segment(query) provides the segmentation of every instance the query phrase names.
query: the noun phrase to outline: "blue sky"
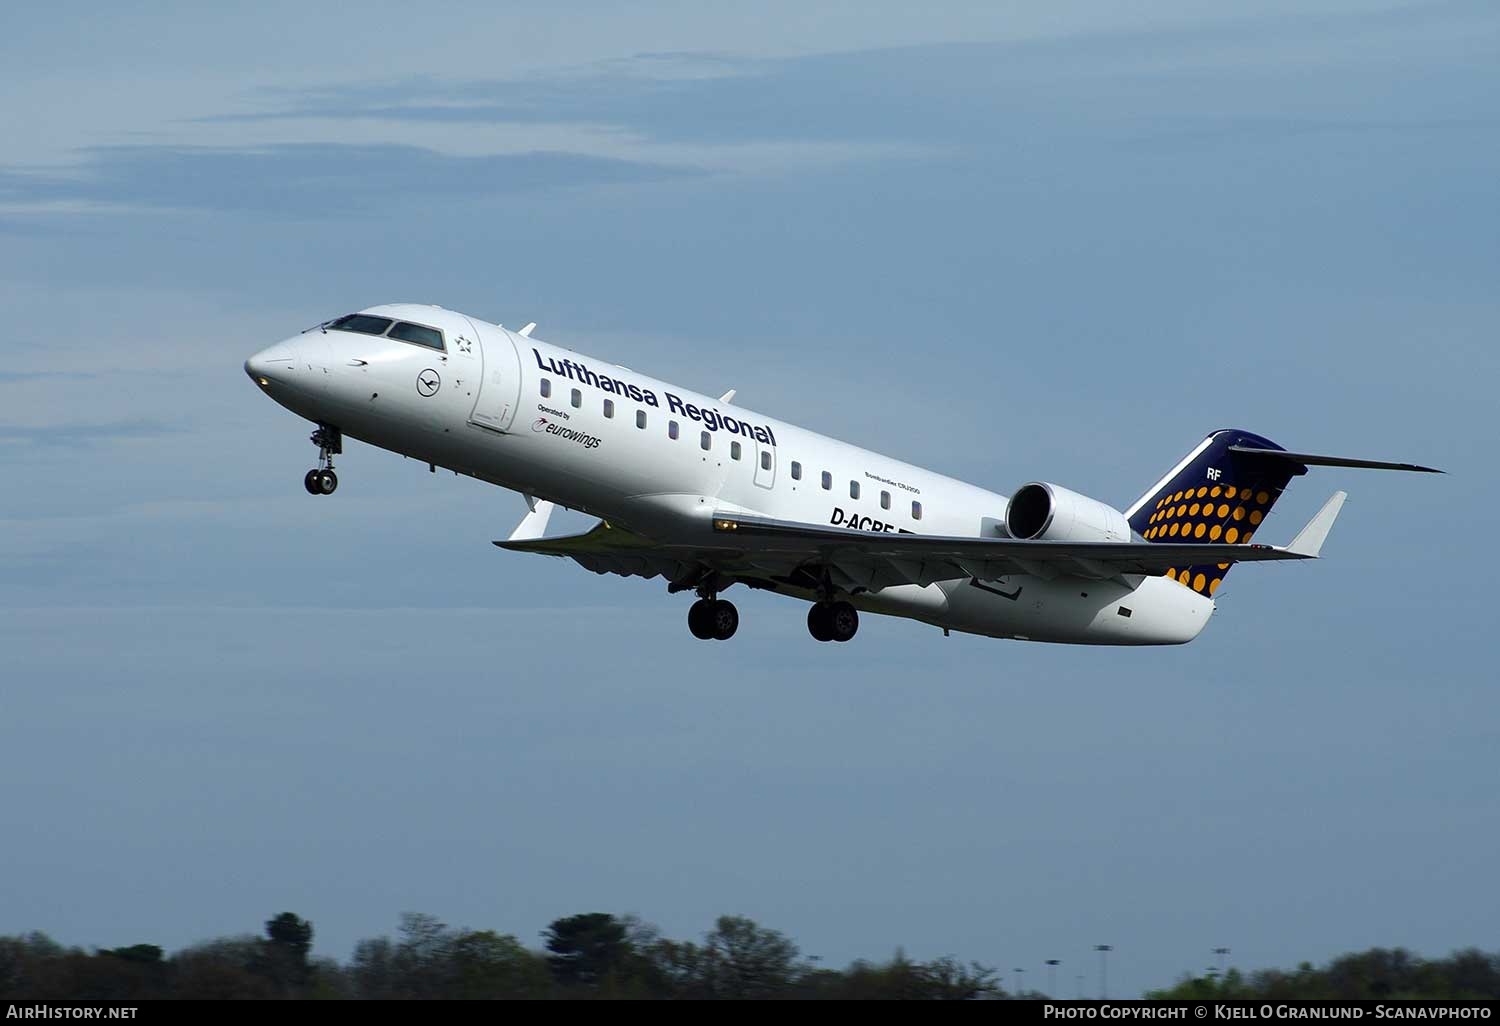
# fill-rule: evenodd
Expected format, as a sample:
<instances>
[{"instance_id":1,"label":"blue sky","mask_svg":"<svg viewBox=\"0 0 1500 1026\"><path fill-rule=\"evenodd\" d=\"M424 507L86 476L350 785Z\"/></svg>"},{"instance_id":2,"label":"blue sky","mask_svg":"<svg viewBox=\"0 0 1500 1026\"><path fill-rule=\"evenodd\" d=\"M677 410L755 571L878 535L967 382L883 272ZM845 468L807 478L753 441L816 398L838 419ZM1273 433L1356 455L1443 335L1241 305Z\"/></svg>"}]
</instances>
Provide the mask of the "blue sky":
<instances>
[{"instance_id":1,"label":"blue sky","mask_svg":"<svg viewBox=\"0 0 1500 1026\"><path fill-rule=\"evenodd\" d=\"M1255 15L1192 4L756 5L753 15L679 4L368 6L361 15L284 3L233 13L172 4L14 11L0 119L0 301L9 329L0 381L0 726L5 932L42 928L67 943L185 945L292 909L316 923L318 951L340 957L411 909L533 940L553 917L596 909L637 913L684 937L733 912L786 931L824 961L951 953L1041 977L1046 957L1097 984L1092 944L1112 943L1111 989L1129 994L1207 965L1221 944L1239 965L1290 964L1380 943L1432 953L1493 941L1497 711L1483 561L1453 553L1495 518L1496 281L1500 270L1500 13L1488 2L1260 4ZM1279 504L1267 540L1286 540L1335 487L1353 496L1320 564L1236 572L1208 632L1187 649L1112 652L1006 644L871 618L854 645L817 646L791 601L738 594L744 625L732 645L691 639L681 596L490 548L524 510L517 496L354 445L333 500L306 497L307 429L243 379L244 356L310 323L372 303L405 299L453 306L678 382L1002 491L1044 477L1124 506L1211 428L1240 425L1296 448L1439 464L1443 479L1316 470Z\"/></svg>"}]
</instances>

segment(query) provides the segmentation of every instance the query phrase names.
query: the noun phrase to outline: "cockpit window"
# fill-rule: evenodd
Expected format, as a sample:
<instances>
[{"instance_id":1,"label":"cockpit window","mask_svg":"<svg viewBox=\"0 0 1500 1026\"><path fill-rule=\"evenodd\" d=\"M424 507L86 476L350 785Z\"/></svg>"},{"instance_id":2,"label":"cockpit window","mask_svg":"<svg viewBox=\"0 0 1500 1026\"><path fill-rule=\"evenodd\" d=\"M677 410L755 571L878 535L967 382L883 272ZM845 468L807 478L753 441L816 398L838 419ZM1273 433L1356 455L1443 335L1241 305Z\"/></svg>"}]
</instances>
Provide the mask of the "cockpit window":
<instances>
[{"instance_id":1,"label":"cockpit window","mask_svg":"<svg viewBox=\"0 0 1500 1026\"><path fill-rule=\"evenodd\" d=\"M398 322L389 332L389 337L399 339L428 347L440 351L444 350L443 336L439 331L428 327L406 322Z\"/></svg>"},{"instance_id":2,"label":"cockpit window","mask_svg":"<svg viewBox=\"0 0 1500 1026\"><path fill-rule=\"evenodd\" d=\"M333 321L327 325L328 329L362 333L373 335L383 335L392 323L391 319L362 314L350 314Z\"/></svg>"}]
</instances>

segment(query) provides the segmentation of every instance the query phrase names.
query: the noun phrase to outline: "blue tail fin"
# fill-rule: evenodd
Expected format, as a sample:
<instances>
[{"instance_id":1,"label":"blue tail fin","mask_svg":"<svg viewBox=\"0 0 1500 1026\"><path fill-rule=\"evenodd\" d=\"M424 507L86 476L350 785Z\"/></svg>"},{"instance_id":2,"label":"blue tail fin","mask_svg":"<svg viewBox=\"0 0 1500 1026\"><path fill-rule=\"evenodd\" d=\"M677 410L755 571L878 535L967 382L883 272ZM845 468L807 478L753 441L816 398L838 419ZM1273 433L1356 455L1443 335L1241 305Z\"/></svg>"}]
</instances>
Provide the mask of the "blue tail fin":
<instances>
[{"instance_id":1,"label":"blue tail fin","mask_svg":"<svg viewBox=\"0 0 1500 1026\"><path fill-rule=\"evenodd\" d=\"M1306 467L1286 459L1233 451L1230 446L1285 452L1281 446L1248 431L1227 429L1213 432L1125 513L1134 532L1149 541L1171 541L1177 543L1242 543L1250 541L1292 477L1306 473ZM1232 564L1209 564L1170 569L1165 575L1199 593L1211 596L1219 589Z\"/></svg>"}]
</instances>

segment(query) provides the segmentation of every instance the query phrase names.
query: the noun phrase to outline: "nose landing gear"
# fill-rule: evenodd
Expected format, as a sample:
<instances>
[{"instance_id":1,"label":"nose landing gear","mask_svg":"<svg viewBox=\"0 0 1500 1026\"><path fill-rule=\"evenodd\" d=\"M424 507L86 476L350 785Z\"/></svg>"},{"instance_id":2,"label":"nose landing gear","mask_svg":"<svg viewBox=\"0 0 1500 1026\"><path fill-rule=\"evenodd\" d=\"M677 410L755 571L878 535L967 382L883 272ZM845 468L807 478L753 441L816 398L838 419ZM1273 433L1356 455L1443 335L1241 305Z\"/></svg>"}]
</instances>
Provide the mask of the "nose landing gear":
<instances>
[{"instance_id":1,"label":"nose landing gear","mask_svg":"<svg viewBox=\"0 0 1500 1026\"><path fill-rule=\"evenodd\" d=\"M319 447L319 466L307 472L304 478L304 487L311 495L325 495L332 494L338 486L338 479L333 466L333 457L342 453L342 435L337 429L325 424L319 424L317 429L310 435L310 440Z\"/></svg>"},{"instance_id":2,"label":"nose landing gear","mask_svg":"<svg viewBox=\"0 0 1500 1026\"><path fill-rule=\"evenodd\" d=\"M324 495L331 494L337 487L337 474L331 469L319 469L315 468L307 472L304 479L304 485L309 494L316 495Z\"/></svg>"}]
</instances>

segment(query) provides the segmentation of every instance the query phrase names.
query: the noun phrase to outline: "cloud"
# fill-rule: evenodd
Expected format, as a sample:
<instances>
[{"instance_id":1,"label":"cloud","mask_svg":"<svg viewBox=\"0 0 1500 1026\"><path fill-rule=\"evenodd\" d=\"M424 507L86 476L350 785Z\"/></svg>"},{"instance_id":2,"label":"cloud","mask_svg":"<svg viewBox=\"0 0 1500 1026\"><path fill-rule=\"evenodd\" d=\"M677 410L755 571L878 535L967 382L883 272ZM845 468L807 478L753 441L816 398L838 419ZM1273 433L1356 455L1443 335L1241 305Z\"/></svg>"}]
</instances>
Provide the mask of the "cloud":
<instances>
[{"instance_id":1,"label":"cloud","mask_svg":"<svg viewBox=\"0 0 1500 1026\"><path fill-rule=\"evenodd\" d=\"M137 418L103 423L68 423L45 426L13 425L0 424L0 443L20 442L38 445L76 445L126 439L155 437L179 432L182 428L153 420Z\"/></svg>"},{"instance_id":2,"label":"cloud","mask_svg":"<svg viewBox=\"0 0 1500 1026\"><path fill-rule=\"evenodd\" d=\"M1318 76L1334 69L1382 82L1391 76L1390 53L1413 47L1441 47L1456 71L1486 73L1487 60L1451 62L1452 42L1494 22L1493 10L1469 0L1375 11L1304 11L1301 19L1261 16L1172 27L1110 25L1040 37L916 43L793 55L654 53L523 75L461 80L428 75L381 81L351 81L301 90L263 90L251 109L198 120L203 125L307 122L437 126L473 131L502 126L557 131L571 125L640 138L655 146L806 141L885 144L977 143L975 123L1040 114L1056 120L1031 129L1118 133L1149 100L1156 115L1219 116L1225 99L1272 123L1285 115L1301 132L1322 124L1337 129L1350 111L1302 112L1306 84L1287 79L1290 66Z\"/></svg>"},{"instance_id":3,"label":"cloud","mask_svg":"<svg viewBox=\"0 0 1500 1026\"><path fill-rule=\"evenodd\" d=\"M18 383L52 379L75 380L87 380L98 376L91 372L61 371L48 371L24 371L16 372L0 371L0 384L9 383Z\"/></svg>"},{"instance_id":4,"label":"cloud","mask_svg":"<svg viewBox=\"0 0 1500 1026\"><path fill-rule=\"evenodd\" d=\"M483 79L455 80L434 75L254 89L214 113L194 112L137 125L123 144L79 148L54 165L0 168L0 232L39 231L37 217L184 209L311 219L442 202L462 203L555 190L685 180L713 173L785 174L848 164L1000 149L1021 163L1042 149L1118 144L1157 147L1224 133L1269 146L1279 137L1398 127L1442 112L1454 123L1488 122L1473 78L1487 73L1484 61L1453 61L1405 89L1388 53L1414 37L1442 46L1492 16L1468 1L1419 10L1312 15L1293 21L1263 18L1161 30L1097 30L1043 38L938 43L787 56L665 52ZM1388 119L1372 125L1364 100L1308 102L1306 81L1283 73L1288 66L1389 91Z\"/></svg>"},{"instance_id":5,"label":"cloud","mask_svg":"<svg viewBox=\"0 0 1500 1026\"><path fill-rule=\"evenodd\" d=\"M687 176L689 171L605 158L548 152L466 157L448 156L414 146L293 143L246 149L169 146L129 146L93 148L79 167L67 173L0 173L0 200L40 203L91 202L131 207L224 211L292 217L321 217L429 202L438 198L453 201L494 198L547 189L622 184Z\"/></svg>"}]
</instances>

